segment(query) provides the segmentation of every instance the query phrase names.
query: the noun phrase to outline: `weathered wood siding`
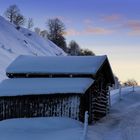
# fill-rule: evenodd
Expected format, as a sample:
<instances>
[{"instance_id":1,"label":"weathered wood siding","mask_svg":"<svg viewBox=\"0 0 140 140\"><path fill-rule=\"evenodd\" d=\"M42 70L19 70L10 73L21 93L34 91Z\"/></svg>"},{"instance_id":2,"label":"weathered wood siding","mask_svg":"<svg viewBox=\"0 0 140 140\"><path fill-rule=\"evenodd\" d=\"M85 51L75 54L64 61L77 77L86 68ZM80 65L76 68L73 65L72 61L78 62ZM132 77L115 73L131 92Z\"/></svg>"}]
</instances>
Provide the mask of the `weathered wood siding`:
<instances>
[{"instance_id":1,"label":"weathered wood siding","mask_svg":"<svg viewBox=\"0 0 140 140\"><path fill-rule=\"evenodd\" d=\"M0 120L2 120L12 118L16 118L35 117L41 117L58 116L69 117L74 119L79 120L79 114L80 96L78 95L68 95L58 94L56 95L36 95L24 96L6 97L0 97Z\"/></svg>"},{"instance_id":2,"label":"weathered wood siding","mask_svg":"<svg viewBox=\"0 0 140 140\"><path fill-rule=\"evenodd\" d=\"M81 97L82 100L81 101L82 105L80 109L81 111L80 115L84 115L84 112L87 111L89 112L89 123L95 122L96 121L100 119L105 116L108 112L109 110L109 106L108 102L109 100L107 84L105 80L100 80L100 77L98 80L93 83L95 84L91 86L86 92L83 97ZM83 116L80 117L83 118Z\"/></svg>"},{"instance_id":3,"label":"weathered wood siding","mask_svg":"<svg viewBox=\"0 0 140 140\"><path fill-rule=\"evenodd\" d=\"M108 102L109 100L108 91L106 83L104 80L99 81L101 82L97 81L97 83L95 83L94 87L93 91L94 89L94 93L93 94L91 90L92 95L91 93L91 98L92 102L91 100L92 115L93 116L92 119L93 117L92 121L95 121L100 119L105 116L108 112L109 106Z\"/></svg>"}]
</instances>

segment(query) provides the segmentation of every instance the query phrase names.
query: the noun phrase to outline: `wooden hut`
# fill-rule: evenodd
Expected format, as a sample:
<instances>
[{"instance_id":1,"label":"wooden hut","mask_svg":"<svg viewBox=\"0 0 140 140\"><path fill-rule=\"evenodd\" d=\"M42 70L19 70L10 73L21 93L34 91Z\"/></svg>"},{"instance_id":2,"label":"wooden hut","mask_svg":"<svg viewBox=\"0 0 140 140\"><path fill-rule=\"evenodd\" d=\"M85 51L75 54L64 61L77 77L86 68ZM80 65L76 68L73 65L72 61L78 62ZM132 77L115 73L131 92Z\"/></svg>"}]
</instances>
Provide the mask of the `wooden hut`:
<instances>
[{"instance_id":1,"label":"wooden hut","mask_svg":"<svg viewBox=\"0 0 140 140\"><path fill-rule=\"evenodd\" d=\"M89 112L89 123L98 120L102 117L106 115L108 111L108 86L114 85L114 78L107 56L81 56L73 57L75 56L59 57L49 57L23 56L19 56L7 69L6 73L9 78L1 83L0 88L0 119L27 117L33 117L56 116L64 116L72 118L83 122L84 118L84 112L87 111Z\"/></svg>"}]
</instances>

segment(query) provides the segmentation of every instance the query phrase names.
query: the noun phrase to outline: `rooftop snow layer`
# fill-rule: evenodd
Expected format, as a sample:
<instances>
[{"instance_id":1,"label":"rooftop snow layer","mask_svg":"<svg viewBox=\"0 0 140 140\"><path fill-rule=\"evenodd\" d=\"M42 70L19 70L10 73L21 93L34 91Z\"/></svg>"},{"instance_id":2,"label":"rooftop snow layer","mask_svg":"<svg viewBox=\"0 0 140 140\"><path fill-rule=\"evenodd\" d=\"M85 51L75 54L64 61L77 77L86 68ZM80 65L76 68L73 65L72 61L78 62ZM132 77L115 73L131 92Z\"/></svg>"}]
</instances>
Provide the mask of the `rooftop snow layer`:
<instances>
[{"instance_id":1,"label":"rooftop snow layer","mask_svg":"<svg viewBox=\"0 0 140 140\"><path fill-rule=\"evenodd\" d=\"M81 93L79 94L85 93L85 92L94 81L93 79L89 78L16 78L14 79L8 79L1 82L0 87L0 96L9 96L26 95L44 94L69 93Z\"/></svg>"},{"instance_id":2,"label":"rooftop snow layer","mask_svg":"<svg viewBox=\"0 0 140 140\"><path fill-rule=\"evenodd\" d=\"M96 74L96 73L107 57L107 56L68 56L67 57L63 56L56 57L42 56L26 56L22 55L17 58L16 59L7 69L7 73L44 73L49 74L47 73L64 74L73 74L71 73L78 74Z\"/></svg>"}]
</instances>

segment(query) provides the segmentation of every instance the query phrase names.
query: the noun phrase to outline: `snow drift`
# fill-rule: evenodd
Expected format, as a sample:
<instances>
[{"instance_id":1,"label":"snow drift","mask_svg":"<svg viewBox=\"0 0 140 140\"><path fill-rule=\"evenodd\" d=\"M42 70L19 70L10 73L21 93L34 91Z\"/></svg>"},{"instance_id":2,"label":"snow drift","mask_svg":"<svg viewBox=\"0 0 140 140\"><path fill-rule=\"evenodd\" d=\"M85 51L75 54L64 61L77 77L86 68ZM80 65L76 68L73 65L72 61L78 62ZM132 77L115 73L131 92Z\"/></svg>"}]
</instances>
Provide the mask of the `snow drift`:
<instances>
[{"instance_id":1,"label":"snow drift","mask_svg":"<svg viewBox=\"0 0 140 140\"><path fill-rule=\"evenodd\" d=\"M11 119L3 121L0 122L0 140L80 140L81 133L82 129L82 124L79 122L78 121L67 118L53 117L49 118L35 118L25 119L27 118L19 119Z\"/></svg>"}]
</instances>

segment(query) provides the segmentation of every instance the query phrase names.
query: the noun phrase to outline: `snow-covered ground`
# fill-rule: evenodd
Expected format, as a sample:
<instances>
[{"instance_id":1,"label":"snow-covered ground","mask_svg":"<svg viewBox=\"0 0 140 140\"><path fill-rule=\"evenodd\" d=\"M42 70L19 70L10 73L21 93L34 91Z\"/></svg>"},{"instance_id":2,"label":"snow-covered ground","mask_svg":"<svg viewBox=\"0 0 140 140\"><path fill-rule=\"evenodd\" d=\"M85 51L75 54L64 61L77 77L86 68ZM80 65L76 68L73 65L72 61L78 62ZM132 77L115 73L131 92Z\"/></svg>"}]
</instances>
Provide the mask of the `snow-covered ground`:
<instances>
[{"instance_id":1,"label":"snow-covered ground","mask_svg":"<svg viewBox=\"0 0 140 140\"><path fill-rule=\"evenodd\" d=\"M47 117L49 118L42 118L24 119L15 119L7 120L0 122L0 140L80 140L79 138L81 135L82 129L82 125L80 122L67 118L60 118L54 117L56 118L50 117L52 118Z\"/></svg>"},{"instance_id":2,"label":"snow-covered ground","mask_svg":"<svg viewBox=\"0 0 140 140\"><path fill-rule=\"evenodd\" d=\"M67 55L62 51L64 50L61 49L49 40L46 40L41 37L34 32L27 30L29 29L22 28L19 30L18 30L10 23L0 16L0 81L6 78L5 74L5 70L8 65L18 56L22 54L26 55L30 55L47 56L63 56Z\"/></svg>"},{"instance_id":3,"label":"snow-covered ground","mask_svg":"<svg viewBox=\"0 0 140 140\"><path fill-rule=\"evenodd\" d=\"M120 90L116 90L112 91L112 97L111 95L112 103L112 108L110 114L97 123L94 124L88 127L88 129L87 140L139 140L140 138L140 87L135 88L135 92L132 92L132 87L127 87L129 88L124 88L122 89L122 93L121 100L120 100L118 92ZM67 118L51 118L47 117L49 118L43 118L21 119L14 119L2 121L0 123L0 140L82 140L83 130L83 124L77 121Z\"/></svg>"},{"instance_id":4,"label":"snow-covered ground","mask_svg":"<svg viewBox=\"0 0 140 140\"><path fill-rule=\"evenodd\" d=\"M140 87L136 87L134 93L131 86L127 88L122 88L122 93L121 100L120 100L118 92L120 90L116 90L112 92L112 107L109 115L108 115L99 122L91 126L89 126L88 136L88 140L139 140L140 138Z\"/></svg>"}]
</instances>

